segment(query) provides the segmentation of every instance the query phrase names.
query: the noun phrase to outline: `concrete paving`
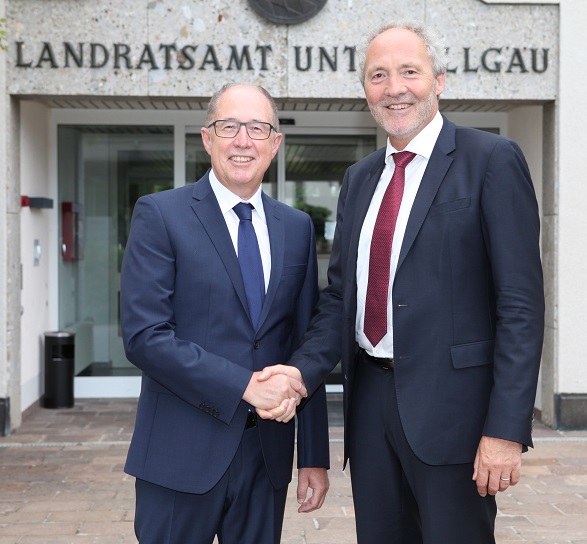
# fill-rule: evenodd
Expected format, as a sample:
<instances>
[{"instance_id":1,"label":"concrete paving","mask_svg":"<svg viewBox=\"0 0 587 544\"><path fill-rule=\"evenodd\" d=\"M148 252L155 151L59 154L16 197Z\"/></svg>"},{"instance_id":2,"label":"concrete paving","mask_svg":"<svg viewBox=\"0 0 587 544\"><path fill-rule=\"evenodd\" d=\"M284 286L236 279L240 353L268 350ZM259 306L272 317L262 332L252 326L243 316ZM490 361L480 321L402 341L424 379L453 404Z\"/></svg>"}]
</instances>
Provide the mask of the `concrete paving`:
<instances>
[{"instance_id":1,"label":"concrete paving","mask_svg":"<svg viewBox=\"0 0 587 544\"><path fill-rule=\"evenodd\" d=\"M136 543L133 530L134 494L134 479L124 474L122 469L134 422L136 399L102 399L98 400L77 400L74 408L52 410L33 408L27 415L22 426L10 436L0 438L0 544L107 544ZM561 432L538 425L535 430L536 448L524 455L523 476L521 482L500 495L496 535L498 544L587 544L587 431ZM331 487L324 508L311 514L298 514L295 498L295 478L290 487L282 540L282 544L355 544L354 515L348 471L342 472L342 430L339 417L333 413L331 429Z\"/></svg>"}]
</instances>

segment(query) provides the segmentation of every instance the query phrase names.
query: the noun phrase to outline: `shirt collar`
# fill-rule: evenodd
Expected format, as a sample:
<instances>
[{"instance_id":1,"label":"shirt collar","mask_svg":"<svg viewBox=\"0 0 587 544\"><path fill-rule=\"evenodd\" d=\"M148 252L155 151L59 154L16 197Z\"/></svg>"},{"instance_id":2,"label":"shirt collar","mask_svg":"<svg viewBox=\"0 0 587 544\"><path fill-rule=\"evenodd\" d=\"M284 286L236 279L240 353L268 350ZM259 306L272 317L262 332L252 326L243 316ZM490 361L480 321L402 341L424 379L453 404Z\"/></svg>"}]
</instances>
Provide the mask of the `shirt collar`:
<instances>
[{"instance_id":1,"label":"shirt collar","mask_svg":"<svg viewBox=\"0 0 587 544\"><path fill-rule=\"evenodd\" d=\"M258 189L250 199L246 201L225 187L218 179L212 169L209 171L209 178L211 187L215 195L223 215L231 211L235 205L241 202L247 202L253 205L253 206L265 224L266 223L262 199L262 185L260 185Z\"/></svg>"},{"instance_id":2,"label":"shirt collar","mask_svg":"<svg viewBox=\"0 0 587 544\"><path fill-rule=\"evenodd\" d=\"M441 114L437 111L431 122L422 129L408 144L404 150L412 152L429 160L436 142L443 125L443 119ZM385 163L389 164L392 154L399 152L393 147L388 137L387 142Z\"/></svg>"}]
</instances>

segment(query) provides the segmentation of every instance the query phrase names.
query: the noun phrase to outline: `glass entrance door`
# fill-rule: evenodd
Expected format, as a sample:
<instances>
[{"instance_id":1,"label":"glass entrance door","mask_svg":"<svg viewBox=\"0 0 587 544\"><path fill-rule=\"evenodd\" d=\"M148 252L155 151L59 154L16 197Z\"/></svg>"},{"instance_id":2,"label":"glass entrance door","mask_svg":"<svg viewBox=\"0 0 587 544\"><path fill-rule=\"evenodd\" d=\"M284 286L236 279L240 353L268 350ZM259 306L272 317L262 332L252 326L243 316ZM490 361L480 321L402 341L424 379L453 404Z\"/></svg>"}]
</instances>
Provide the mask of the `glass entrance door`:
<instances>
[{"instance_id":1,"label":"glass entrance door","mask_svg":"<svg viewBox=\"0 0 587 544\"><path fill-rule=\"evenodd\" d=\"M60 328L76 331L76 375L108 376L129 375L137 372L124 355L120 328L119 303L120 267L129 231L132 212L136 200L143 195L173 187L173 131L171 127L61 126L58 131L59 149L58 159L61 256L59 263L59 316Z\"/></svg>"}]
</instances>

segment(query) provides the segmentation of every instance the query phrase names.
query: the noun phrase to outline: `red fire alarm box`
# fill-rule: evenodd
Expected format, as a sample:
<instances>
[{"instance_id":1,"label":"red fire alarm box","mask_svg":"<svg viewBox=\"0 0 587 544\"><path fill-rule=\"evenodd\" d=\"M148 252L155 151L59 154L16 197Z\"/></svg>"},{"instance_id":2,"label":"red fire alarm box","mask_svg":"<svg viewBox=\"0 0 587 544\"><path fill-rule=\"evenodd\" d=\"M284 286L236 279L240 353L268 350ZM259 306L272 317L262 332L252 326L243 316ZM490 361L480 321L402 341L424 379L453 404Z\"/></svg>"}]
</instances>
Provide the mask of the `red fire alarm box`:
<instances>
[{"instance_id":1,"label":"red fire alarm box","mask_svg":"<svg viewBox=\"0 0 587 544\"><path fill-rule=\"evenodd\" d=\"M61 206L62 218L62 257L64 262L71 262L80 260L82 258L81 251L82 246L80 239L80 215L81 207L78 203L64 201Z\"/></svg>"}]
</instances>

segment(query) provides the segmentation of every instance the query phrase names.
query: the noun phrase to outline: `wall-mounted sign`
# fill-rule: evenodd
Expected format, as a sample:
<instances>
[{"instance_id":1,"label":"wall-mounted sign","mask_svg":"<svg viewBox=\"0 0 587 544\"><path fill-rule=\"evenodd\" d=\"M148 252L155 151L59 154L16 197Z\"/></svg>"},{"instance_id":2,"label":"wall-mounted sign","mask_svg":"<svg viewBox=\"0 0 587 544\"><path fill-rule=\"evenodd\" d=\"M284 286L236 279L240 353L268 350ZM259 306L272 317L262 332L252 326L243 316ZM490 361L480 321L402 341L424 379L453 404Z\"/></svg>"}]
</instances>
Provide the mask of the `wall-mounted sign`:
<instances>
[{"instance_id":1,"label":"wall-mounted sign","mask_svg":"<svg viewBox=\"0 0 587 544\"><path fill-rule=\"evenodd\" d=\"M9 0L10 44L7 56L7 91L13 95L37 95L141 97L209 97L223 82L247 82L262 85L276 98L329 100L365 98L358 76L359 62L355 47L363 33L390 17L412 17L434 23L448 46L448 84L442 98L460 100L554 100L558 97L559 7L497 4L491 7L478 0L458 0L464 9L457 14L446 0L430 0L413 2L370 0L215 0L211 2L164 0L131 0L132 18L126 3L99 1L95 10L76 0L53 2L33 1L39 9L29 10L25 8L32 0ZM82 26L77 23L82 16L87 18Z\"/></svg>"},{"instance_id":2,"label":"wall-mounted sign","mask_svg":"<svg viewBox=\"0 0 587 544\"><path fill-rule=\"evenodd\" d=\"M261 16L270 21L277 24L295 24L303 22L315 16L325 5L327 0L249 0L249 5Z\"/></svg>"},{"instance_id":3,"label":"wall-mounted sign","mask_svg":"<svg viewBox=\"0 0 587 544\"><path fill-rule=\"evenodd\" d=\"M227 50L208 44L196 44L180 47L175 44L144 44L141 48L133 50L130 44L118 43L107 45L99 43L77 43L65 42L54 45L48 42L35 45L36 53L26 55L24 42L15 42L16 50L15 67L20 68L83 68L98 69L107 67L115 69L138 70L144 69L155 70L212 70L217 71L230 70L251 70L270 71L273 50L271 45L230 45ZM476 72L524 74L529 73L541 74L549 69L549 48L500 46L474 50L470 47L456 48L451 56L456 65L450 62L446 70L450 73L465 73ZM293 67L298 72L316 71L320 72L331 71L355 72L357 68L354 47L347 45L331 46L302 46L294 45L291 52L295 61Z\"/></svg>"}]
</instances>

